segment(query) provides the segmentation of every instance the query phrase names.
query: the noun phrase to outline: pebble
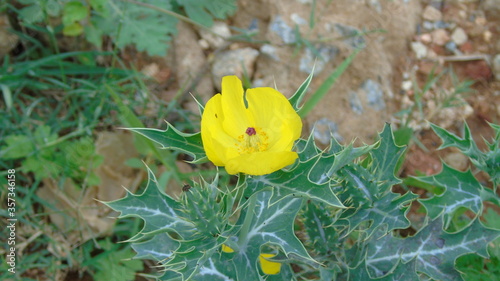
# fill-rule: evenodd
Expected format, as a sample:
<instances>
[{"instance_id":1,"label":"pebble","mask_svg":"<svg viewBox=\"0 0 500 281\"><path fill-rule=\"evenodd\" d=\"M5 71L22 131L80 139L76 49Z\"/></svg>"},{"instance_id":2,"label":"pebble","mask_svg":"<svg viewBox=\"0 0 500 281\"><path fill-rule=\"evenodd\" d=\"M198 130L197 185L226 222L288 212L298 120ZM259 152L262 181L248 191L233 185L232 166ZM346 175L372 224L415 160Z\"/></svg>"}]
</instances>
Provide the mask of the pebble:
<instances>
[{"instance_id":1,"label":"pebble","mask_svg":"<svg viewBox=\"0 0 500 281\"><path fill-rule=\"evenodd\" d=\"M430 5L428 5L424 10L423 14L423 18L426 20L431 21L438 21L442 19L442 15L441 11Z\"/></svg>"},{"instance_id":2,"label":"pebble","mask_svg":"<svg viewBox=\"0 0 500 281\"><path fill-rule=\"evenodd\" d=\"M282 18L280 15L276 15L274 19L269 26L269 29L275 33L281 38L284 43L289 44L294 43L296 40L295 34L293 28L288 25Z\"/></svg>"},{"instance_id":3,"label":"pebble","mask_svg":"<svg viewBox=\"0 0 500 281\"><path fill-rule=\"evenodd\" d=\"M218 36L206 30L202 29L200 29L199 33L202 39L203 40L209 44L212 48L217 48L221 47L225 44L226 40L225 38L231 37L231 33L228 25L224 22L215 22L211 28L209 29L213 30L211 31L221 36Z\"/></svg>"},{"instance_id":4,"label":"pebble","mask_svg":"<svg viewBox=\"0 0 500 281\"><path fill-rule=\"evenodd\" d=\"M334 60L339 52L338 48L334 46L322 46L315 48L321 57L317 57L315 53L312 52L310 48L305 48L304 54L302 56L300 60L299 70L305 73L310 74L314 67L314 74L320 73L329 62Z\"/></svg>"},{"instance_id":5,"label":"pebble","mask_svg":"<svg viewBox=\"0 0 500 281\"><path fill-rule=\"evenodd\" d=\"M423 43L419 42L412 42L411 44L411 48L415 54L417 59L421 59L426 57L427 55L428 50L426 46Z\"/></svg>"},{"instance_id":6,"label":"pebble","mask_svg":"<svg viewBox=\"0 0 500 281\"><path fill-rule=\"evenodd\" d=\"M293 22L298 25L307 25L308 23L308 21L298 15L299 14L293 13L290 17Z\"/></svg>"},{"instance_id":7,"label":"pebble","mask_svg":"<svg viewBox=\"0 0 500 281\"><path fill-rule=\"evenodd\" d=\"M495 76L495 79L498 81L500 81L500 54L497 54L494 58L492 64L493 71Z\"/></svg>"},{"instance_id":8,"label":"pebble","mask_svg":"<svg viewBox=\"0 0 500 281\"><path fill-rule=\"evenodd\" d=\"M424 33L419 36L420 41L424 43L428 44L432 42L432 38L431 34L427 33Z\"/></svg>"},{"instance_id":9,"label":"pebble","mask_svg":"<svg viewBox=\"0 0 500 281\"><path fill-rule=\"evenodd\" d=\"M353 91L352 90L349 94L349 103L353 112L359 115L362 115L364 111L361 101L357 93Z\"/></svg>"},{"instance_id":10,"label":"pebble","mask_svg":"<svg viewBox=\"0 0 500 281\"><path fill-rule=\"evenodd\" d=\"M461 53L461 52L458 48L456 43L453 41L449 41L449 42L445 44L445 48L452 53L456 55L462 54Z\"/></svg>"},{"instance_id":11,"label":"pebble","mask_svg":"<svg viewBox=\"0 0 500 281\"><path fill-rule=\"evenodd\" d=\"M433 43L439 46L444 46L450 39L449 35L447 31L443 29L435 29L431 34Z\"/></svg>"},{"instance_id":12,"label":"pebble","mask_svg":"<svg viewBox=\"0 0 500 281\"><path fill-rule=\"evenodd\" d=\"M363 82L361 86L361 90L366 94L366 98L368 102L368 105L378 111L385 109L386 105L385 106L384 95L382 88L380 84L370 79L368 79Z\"/></svg>"},{"instance_id":13,"label":"pebble","mask_svg":"<svg viewBox=\"0 0 500 281\"><path fill-rule=\"evenodd\" d=\"M434 24L432 22L428 21L424 21L422 24L422 27L426 30L433 30L434 28Z\"/></svg>"},{"instance_id":14,"label":"pebble","mask_svg":"<svg viewBox=\"0 0 500 281\"><path fill-rule=\"evenodd\" d=\"M265 44L261 46L260 51L263 54L276 61L280 61L280 59L277 53L277 48L269 44Z\"/></svg>"},{"instance_id":15,"label":"pebble","mask_svg":"<svg viewBox=\"0 0 500 281\"><path fill-rule=\"evenodd\" d=\"M467 34L465 32L462 28L458 27L452 32L451 38L457 45L461 45L467 42L468 38Z\"/></svg>"},{"instance_id":16,"label":"pebble","mask_svg":"<svg viewBox=\"0 0 500 281\"><path fill-rule=\"evenodd\" d=\"M336 23L334 26L335 31L340 34L340 36L344 37L348 37L342 41L349 46L356 49L365 47L366 43L364 36L358 34L362 34L360 30L352 26Z\"/></svg>"},{"instance_id":17,"label":"pebble","mask_svg":"<svg viewBox=\"0 0 500 281\"><path fill-rule=\"evenodd\" d=\"M327 118L323 118L319 120L314 124L314 139L318 141L324 145L326 145L330 144L330 141L333 136L337 141L341 142L345 139L338 133L338 125L334 122L330 120Z\"/></svg>"},{"instance_id":18,"label":"pebble","mask_svg":"<svg viewBox=\"0 0 500 281\"><path fill-rule=\"evenodd\" d=\"M487 30L483 33L483 38L487 43L491 42L492 37L493 35L491 31Z\"/></svg>"},{"instance_id":19,"label":"pebble","mask_svg":"<svg viewBox=\"0 0 500 281\"><path fill-rule=\"evenodd\" d=\"M449 165L453 168L462 171L466 170L468 166L469 162L469 158L460 152L451 152L443 157L443 160Z\"/></svg>"},{"instance_id":20,"label":"pebble","mask_svg":"<svg viewBox=\"0 0 500 281\"><path fill-rule=\"evenodd\" d=\"M413 87L413 82L410 80L406 80L401 83L401 89L407 92L408 91L410 91Z\"/></svg>"},{"instance_id":21,"label":"pebble","mask_svg":"<svg viewBox=\"0 0 500 281\"><path fill-rule=\"evenodd\" d=\"M242 78L245 73L250 77L252 77L254 70L255 61L259 53L257 50L256 50L249 47L245 48L237 49L223 52L215 56L214 61L212 67L212 76L214 84L219 87L223 76L230 75L236 75Z\"/></svg>"}]
</instances>

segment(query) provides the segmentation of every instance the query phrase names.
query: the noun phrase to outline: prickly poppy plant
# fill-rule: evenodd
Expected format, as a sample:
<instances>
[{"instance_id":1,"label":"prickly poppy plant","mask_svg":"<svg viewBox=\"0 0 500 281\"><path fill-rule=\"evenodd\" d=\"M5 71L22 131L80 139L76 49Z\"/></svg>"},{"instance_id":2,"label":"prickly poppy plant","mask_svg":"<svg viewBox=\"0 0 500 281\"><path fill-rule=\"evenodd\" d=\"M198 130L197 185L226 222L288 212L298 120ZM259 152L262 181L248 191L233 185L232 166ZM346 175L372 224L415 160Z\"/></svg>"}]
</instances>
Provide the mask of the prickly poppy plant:
<instances>
[{"instance_id":1,"label":"prickly poppy plant","mask_svg":"<svg viewBox=\"0 0 500 281\"><path fill-rule=\"evenodd\" d=\"M182 133L169 124L166 130L139 128L129 129L158 143L165 149L176 150L191 156L193 165L209 161L237 178L235 186L220 185L217 177L209 179L201 178L184 191L179 199L172 198L159 189L155 176L149 168L149 183L141 194L127 194L125 198L106 204L124 216L135 216L145 221L140 233L129 239L138 259L151 259L157 261L159 270L154 277L160 280L433 280L461 280L462 276L457 267L457 258L471 253L487 258L487 244L498 247L499 230L491 227L492 222L484 219L485 201L498 206L500 202L495 190L500 182L500 126L491 124L496 136L485 151L479 150L465 124L463 138L433 125L433 129L443 142L442 147L456 147L471 159L473 170L459 171L444 164L439 174L401 179L397 176L406 147L396 145L395 135L389 124L385 126L373 144L356 147L352 144L341 145L333 137L327 150L317 147L312 136L300 139L302 124L297 112L312 77L308 77L289 100L272 88L257 88L244 91L238 78L230 76L222 80L222 93L215 96L205 105L201 120L201 133L191 134ZM425 199L409 191L396 193L394 187L408 184L428 189ZM410 206L417 203L422 206L420 219L410 221L408 215ZM474 176L479 170L489 178L488 182L480 181Z\"/></svg>"}]
</instances>

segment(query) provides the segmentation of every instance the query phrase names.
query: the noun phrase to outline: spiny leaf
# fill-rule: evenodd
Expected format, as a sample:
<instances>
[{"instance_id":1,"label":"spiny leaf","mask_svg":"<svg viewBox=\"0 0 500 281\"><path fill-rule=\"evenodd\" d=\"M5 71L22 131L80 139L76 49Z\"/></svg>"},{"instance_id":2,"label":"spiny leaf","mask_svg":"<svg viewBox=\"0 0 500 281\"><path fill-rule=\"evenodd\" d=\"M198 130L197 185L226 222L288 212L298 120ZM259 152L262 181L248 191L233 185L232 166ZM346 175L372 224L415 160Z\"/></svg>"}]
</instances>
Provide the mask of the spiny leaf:
<instances>
[{"instance_id":1,"label":"spiny leaf","mask_svg":"<svg viewBox=\"0 0 500 281\"><path fill-rule=\"evenodd\" d=\"M362 223L368 221L370 222L369 226L365 229L362 230L366 232L366 239L370 238L373 233L377 230L381 230L381 235L385 235L390 232L396 229L404 229L410 226L410 222L406 217L410 203L419 196L408 191L405 195L400 196L397 194L390 192L383 197L373 202L373 206L363 206L358 209L349 209L344 212L341 217L346 219L349 223L349 229L347 234Z\"/></svg>"},{"instance_id":2,"label":"spiny leaf","mask_svg":"<svg viewBox=\"0 0 500 281\"><path fill-rule=\"evenodd\" d=\"M128 130L138 133L153 141L154 141L161 145L165 149L171 149L179 151L188 154L195 159L190 163L200 163L206 159L206 155L203 147L200 133L191 134L183 133L174 128L170 123L167 128L168 129L162 130L147 128L128 128Z\"/></svg>"},{"instance_id":3,"label":"spiny leaf","mask_svg":"<svg viewBox=\"0 0 500 281\"><path fill-rule=\"evenodd\" d=\"M405 270L421 272L436 280L461 280L459 272L455 270L454 266L456 258L467 253L475 253L487 258L486 245L500 235L498 230L489 229L485 227L476 219L471 225L460 232L456 233L448 233L443 230L443 221L440 216L436 220L432 221L414 236L403 239L395 237L391 235L387 235L378 240L372 239L368 245L366 260L366 268L371 278L379 278L387 276L393 272L400 272ZM411 263L415 260L415 266ZM402 266L404 269L397 268Z\"/></svg>"},{"instance_id":4,"label":"spiny leaf","mask_svg":"<svg viewBox=\"0 0 500 281\"><path fill-rule=\"evenodd\" d=\"M338 234L335 228L332 226L336 219L331 216L332 210L320 203L312 202L308 202L305 210L302 216L305 227L305 230L309 238L306 240L314 251L315 252L324 255L335 252L338 247Z\"/></svg>"},{"instance_id":5,"label":"spiny leaf","mask_svg":"<svg viewBox=\"0 0 500 281\"><path fill-rule=\"evenodd\" d=\"M296 111L300 110L301 106L301 103L308 89L314 75L314 66L311 72L304 82L300 85L296 92L289 99L289 100L295 110Z\"/></svg>"},{"instance_id":6,"label":"spiny leaf","mask_svg":"<svg viewBox=\"0 0 500 281\"><path fill-rule=\"evenodd\" d=\"M395 169L399 159L404 152L405 148L397 146L395 143L393 134L389 124L386 123L383 131L379 134L380 138L380 145L371 151L373 159L370 169L376 177L377 184L379 187L379 193L382 194L389 191L393 185L400 183L400 180L395 175Z\"/></svg>"},{"instance_id":7,"label":"spiny leaf","mask_svg":"<svg viewBox=\"0 0 500 281\"><path fill-rule=\"evenodd\" d=\"M249 187L247 191L249 194L267 187L273 187L273 192L271 198L269 199L271 205L289 196L305 198L323 202L329 205L341 208L344 207L326 182L322 184L317 184L312 182L307 178L310 171L315 165L317 157L297 165L293 170L289 171L279 170L271 174L249 178L247 181Z\"/></svg>"},{"instance_id":8,"label":"spiny leaf","mask_svg":"<svg viewBox=\"0 0 500 281\"><path fill-rule=\"evenodd\" d=\"M333 180L336 173L343 167L351 163L355 160L369 152L374 146L374 145L358 147L353 147L352 143L347 146L348 147L336 148L341 150L333 154L327 153L323 154L317 161L314 166L311 170L308 176L310 181L318 184L322 184Z\"/></svg>"},{"instance_id":9,"label":"spiny leaf","mask_svg":"<svg viewBox=\"0 0 500 281\"><path fill-rule=\"evenodd\" d=\"M445 188L444 194L436 195L432 198L419 200L427 210L428 214L431 219L435 219L442 213L444 213L444 217L445 225L448 225L454 212L460 207L464 207L469 209L478 215L482 207L481 193L483 188L481 184L475 178L470 171L462 172L453 169L445 164L443 164L442 172L434 176L422 177L418 177L417 180L440 187Z\"/></svg>"},{"instance_id":10,"label":"spiny leaf","mask_svg":"<svg viewBox=\"0 0 500 281\"><path fill-rule=\"evenodd\" d=\"M248 212L252 212L252 219L249 226L249 231L242 241L237 241L240 246L239 250L234 253L233 259L237 272L238 280L259 280L259 267L257 263L261 246L271 244L281 248L284 254L288 256L292 254L303 259L313 261L302 244L295 235L293 227L296 216L304 200L296 198L292 198L288 200L282 200L272 205L269 204L269 199L272 194L268 189L251 195L255 198L250 198L249 201L255 200L254 208L244 210L237 225L241 225L245 219Z\"/></svg>"},{"instance_id":11,"label":"spiny leaf","mask_svg":"<svg viewBox=\"0 0 500 281\"><path fill-rule=\"evenodd\" d=\"M172 257L173 251L179 247L179 242L171 238L168 234L164 233L159 233L154 235L152 239L144 242L136 243L132 244L132 248L136 251L137 255L136 254L135 258L152 258L160 262Z\"/></svg>"},{"instance_id":12,"label":"spiny leaf","mask_svg":"<svg viewBox=\"0 0 500 281\"><path fill-rule=\"evenodd\" d=\"M115 210L121 212L120 218L130 216L139 217L144 220L144 228L136 235L135 240L149 234L173 231L177 232L182 237L190 237L193 233L193 224L181 219L180 203L160 191L155 176L148 167L148 177L149 175L148 185L145 190L141 195L135 195L129 192L124 198L115 201L104 203Z\"/></svg>"},{"instance_id":13,"label":"spiny leaf","mask_svg":"<svg viewBox=\"0 0 500 281\"><path fill-rule=\"evenodd\" d=\"M464 137L461 138L450 132L433 124L430 125L437 135L442 139L443 143L440 147L440 149L448 147L456 147L463 153L470 158L472 163L477 167L488 174L489 174L490 179L493 183L495 191L500 184L500 126L493 124L489 124L495 132L494 140L490 143L486 141L487 144L490 151L486 152L482 152L477 146L472 136L468 125L464 122Z\"/></svg>"},{"instance_id":14,"label":"spiny leaf","mask_svg":"<svg viewBox=\"0 0 500 281\"><path fill-rule=\"evenodd\" d=\"M376 230L381 229L386 233L396 229L403 229L409 227L410 223L406 217L409 205L411 201L415 200L418 196L410 192L401 196L397 194L390 192L380 195L375 177L371 172L361 166L352 164L345 167L339 172L342 180L341 186L334 188L338 195L346 206L351 207L344 211L340 217L347 222L348 227L344 236L347 235L363 223L368 221L370 223L362 230L366 232L366 239L370 237Z\"/></svg>"}]
</instances>

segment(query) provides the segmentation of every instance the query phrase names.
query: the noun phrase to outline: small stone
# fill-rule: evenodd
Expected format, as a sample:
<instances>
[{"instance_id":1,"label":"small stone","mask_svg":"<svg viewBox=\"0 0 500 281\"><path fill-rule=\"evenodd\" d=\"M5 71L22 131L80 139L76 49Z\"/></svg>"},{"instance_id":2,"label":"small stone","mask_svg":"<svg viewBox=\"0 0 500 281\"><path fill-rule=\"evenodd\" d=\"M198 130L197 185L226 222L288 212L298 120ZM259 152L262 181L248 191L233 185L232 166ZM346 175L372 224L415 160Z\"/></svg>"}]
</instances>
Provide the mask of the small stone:
<instances>
[{"instance_id":1,"label":"small stone","mask_svg":"<svg viewBox=\"0 0 500 281\"><path fill-rule=\"evenodd\" d=\"M355 27L338 23L337 22L334 26L335 31L342 37L343 37L347 38L343 40L344 43L349 46L356 49L360 48L364 48L366 44L365 38L361 35L361 31Z\"/></svg>"},{"instance_id":2,"label":"small stone","mask_svg":"<svg viewBox=\"0 0 500 281\"><path fill-rule=\"evenodd\" d=\"M425 20L434 21L438 21L442 19L442 15L441 11L430 5L428 5L425 9L423 13L423 17Z\"/></svg>"},{"instance_id":3,"label":"small stone","mask_svg":"<svg viewBox=\"0 0 500 281\"><path fill-rule=\"evenodd\" d=\"M492 66L495 77L496 80L500 81L500 54L497 54L494 58L492 64Z\"/></svg>"},{"instance_id":4,"label":"small stone","mask_svg":"<svg viewBox=\"0 0 500 281\"><path fill-rule=\"evenodd\" d=\"M316 51L319 53L320 57L313 53L310 48L306 48L305 51L300 60L299 70L305 73L310 74L314 67L314 73L317 74L321 72L324 68L326 64L335 59L336 55L339 53L339 49L334 46L321 46L316 48Z\"/></svg>"},{"instance_id":5,"label":"small stone","mask_svg":"<svg viewBox=\"0 0 500 281\"><path fill-rule=\"evenodd\" d=\"M408 80L401 82L401 89L405 91L410 91L413 87L413 82L409 80Z\"/></svg>"},{"instance_id":6,"label":"small stone","mask_svg":"<svg viewBox=\"0 0 500 281\"><path fill-rule=\"evenodd\" d=\"M293 22L298 25L307 25L308 23L308 21L298 15L299 14L293 13L290 17Z\"/></svg>"},{"instance_id":7,"label":"small stone","mask_svg":"<svg viewBox=\"0 0 500 281\"><path fill-rule=\"evenodd\" d=\"M443 29L435 29L431 34L434 45L435 44L439 46L444 46L450 39L450 38L447 31Z\"/></svg>"},{"instance_id":8,"label":"small stone","mask_svg":"<svg viewBox=\"0 0 500 281\"><path fill-rule=\"evenodd\" d=\"M280 59L277 53L277 48L269 44L265 44L261 46L260 51L263 54L276 61L280 61Z\"/></svg>"},{"instance_id":9,"label":"small stone","mask_svg":"<svg viewBox=\"0 0 500 281\"><path fill-rule=\"evenodd\" d=\"M465 32L462 28L458 27L453 32L451 36L451 38L457 45L461 45L467 42L468 38L467 34Z\"/></svg>"},{"instance_id":10,"label":"small stone","mask_svg":"<svg viewBox=\"0 0 500 281\"><path fill-rule=\"evenodd\" d=\"M457 54L461 53L460 50L458 50L457 44L453 41L449 41L449 42L445 44L445 48L449 51L454 54L455 54L459 55Z\"/></svg>"},{"instance_id":11,"label":"small stone","mask_svg":"<svg viewBox=\"0 0 500 281\"><path fill-rule=\"evenodd\" d=\"M293 28L292 28L288 25L286 23L279 14L274 19L269 26L269 29L275 33L282 39L284 43L289 44L294 43L296 40L295 34Z\"/></svg>"},{"instance_id":12,"label":"small stone","mask_svg":"<svg viewBox=\"0 0 500 281\"><path fill-rule=\"evenodd\" d=\"M447 29L451 27L452 25L441 20L434 22L433 26L435 30L436 29Z\"/></svg>"},{"instance_id":13,"label":"small stone","mask_svg":"<svg viewBox=\"0 0 500 281\"><path fill-rule=\"evenodd\" d=\"M231 34L230 30L228 26L225 22L215 22L211 28L210 28L212 31L221 36L218 36L214 34L203 29L200 29L199 33L202 39L206 40L206 41L210 46L214 48L218 48L224 45L226 41L226 37L227 38L231 36Z\"/></svg>"},{"instance_id":14,"label":"small stone","mask_svg":"<svg viewBox=\"0 0 500 281\"><path fill-rule=\"evenodd\" d=\"M314 124L314 139L320 142L321 144L326 145L330 144L330 141L333 136L337 141L341 142L343 141L343 137L338 133L338 125L334 122L330 120L327 118L323 118L319 120Z\"/></svg>"},{"instance_id":15,"label":"small stone","mask_svg":"<svg viewBox=\"0 0 500 281\"><path fill-rule=\"evenodd\" d=\"M466 170L468 166L469 161L468 157L463 154L460 152L453 152L444 156L443 159L447 164L456 169L462 171Z\"/></svg>"},{"instance_id":16,"label":"small stone","mask_svg":"<svg viewBox=\"0 0 500 281\"><path fill-rule=\"evenodd\" d=\"M384 95L382 88L380 84L370 79L369 79L365 81L364 81L361 86L361 90L365 93L366 97L367 102L368 100L368 105L378 111L385 109L386 105L385 106Z\"/></svg>"},{"instance_id":17,"label":"small stone","mask_svg":"<svg viewBox=\"0 0 500 281\"><path fill-rule=\"evenodd\" d=\"M493 35L491 31L487 30L483 33L483 37L484 41L489 43L489 41L490 43Z\"/></svg>"},{"instance_id":18,"label":"small stone","mask_svg":"<svg viewBox=\"0 0 500 281\"><path fill-rule=\"evenodd\" d=\"M419 38L421 42L428 44L432 42L432 38L431 34L427 33L423 33L425 34L421 34Z\"/></svg>"},{"instance_id":19,"label":"small stone","mask_svg":"<svg viewBox=\"0 0 500 281\"><path fill-rule=\"evenodd\" d=\"M245 74L251 77L253 74L255 61L259 53L257 50L248 47L246 48L238 49L226 51L219 54L215 56L214 61L212 67L212 76L214 84L219 88L221 83L222 77L228 75L236 75L241 77Z\"/></svg>"},{"instance_id":20,"label":"small stone","mask_svg":"<svg viewBox=\"0 0 500 281\"><path fill-rule=\"evenodd\" d=\"M411 48L415 54L417 59L421 59L426 57L428 52L427 48L423 43L419 42L412 42L411 44Z\"/></svg>"},{"instance_id":21,"label":"small stone","mask_svg":"<svg viewBox=\"0 0 500 281\"><path fill-rule=\"evenodd\" d=\"M432 22L428 21L424 21L422 24L422 27L426 30L433 30L434 28L434 24Z\"/></svg>"},{"instance_id":22,"label":"small stone","mask_svg":"<svg viewBox=\"0 0 500 281\"><path fill-rule=\"evenodd\" d=\"M353 91L352 90L349 94L349 103L353 112L354 112L359 115L362 115L364 111L363 108L361 101L357 93Z\"/></svg>"}]
</instances>

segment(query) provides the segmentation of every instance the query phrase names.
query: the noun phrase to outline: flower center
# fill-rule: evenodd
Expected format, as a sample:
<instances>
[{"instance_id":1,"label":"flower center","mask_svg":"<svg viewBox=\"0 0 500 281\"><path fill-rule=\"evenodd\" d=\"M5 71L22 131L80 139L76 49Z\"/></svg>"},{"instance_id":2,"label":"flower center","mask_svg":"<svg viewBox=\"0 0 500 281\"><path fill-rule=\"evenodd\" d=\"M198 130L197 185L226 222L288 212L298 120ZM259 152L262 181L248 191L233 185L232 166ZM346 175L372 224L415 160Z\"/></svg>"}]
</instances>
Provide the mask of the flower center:
<instances>
[{"instance_id":1,"label":"flower center","mask_svg":"<svg viewBox=\"0 0 500 281\"><path fill-rule=\"evenodd\" d=\"M268 146L268 140L269 138L265 132L260 128L248 127L245 132L245 133L241 135L237 138L237 142L236 146L240 154L246 154L255 152L259 152L267 150Z\"/></svg>"},{"instance_id":2,"label":"flower center","mask_svg":"<svg viewBox=\"0 0 500 281\"><path fill-rule=\"evenodd\" d=\"M249 127L247 128L245 133L250 136L256 135L256 131L255 128L251 127Z\"/></svg>"}]
</instances>

